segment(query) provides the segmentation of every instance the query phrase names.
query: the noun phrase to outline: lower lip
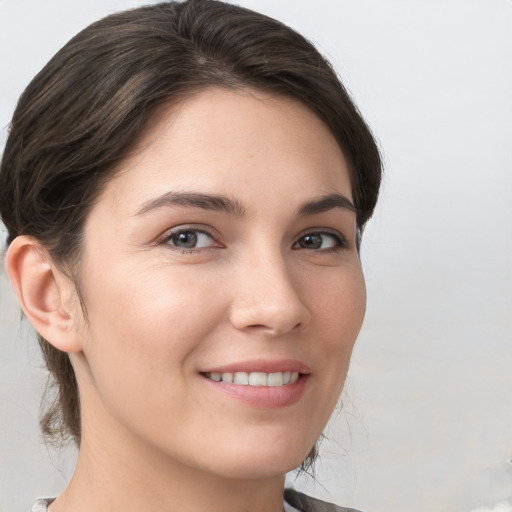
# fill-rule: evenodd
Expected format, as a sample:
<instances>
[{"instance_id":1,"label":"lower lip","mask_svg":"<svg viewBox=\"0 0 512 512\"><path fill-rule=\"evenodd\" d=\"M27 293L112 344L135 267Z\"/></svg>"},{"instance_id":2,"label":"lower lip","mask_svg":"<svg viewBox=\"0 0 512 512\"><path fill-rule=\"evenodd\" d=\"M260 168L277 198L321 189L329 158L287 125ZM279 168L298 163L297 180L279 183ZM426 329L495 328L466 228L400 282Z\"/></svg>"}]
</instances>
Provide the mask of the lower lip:
<instances>
[{"instance_id":1,"label":"lower lip","mask_svg":"<svg viewBox=\"0 0 512 512\"><path fill-rule=\"evenodd\" d=\"M309 376L301 374L295 383L281 386L262 386L240 385L232 383L218 382L211 380L204 376L203 379L212 389L229 397L256 408L265 409L275 409L289 406L298 402L304 394Z\"/></svg>"}]
</instances>

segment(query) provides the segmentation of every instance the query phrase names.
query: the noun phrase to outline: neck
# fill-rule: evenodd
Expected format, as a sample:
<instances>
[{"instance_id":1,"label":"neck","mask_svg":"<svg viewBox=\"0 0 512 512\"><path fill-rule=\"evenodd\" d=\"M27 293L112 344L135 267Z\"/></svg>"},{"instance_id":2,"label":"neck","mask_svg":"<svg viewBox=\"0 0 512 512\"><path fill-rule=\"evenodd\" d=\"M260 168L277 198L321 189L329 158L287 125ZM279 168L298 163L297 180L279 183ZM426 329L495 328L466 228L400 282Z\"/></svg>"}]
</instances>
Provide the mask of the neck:
<instances>
[{"instance_id":1,"label":"neck","mask_svg":"<svg viewBox=\"0 0 512 512\"><path fill-rule=\"evenodd\" d=\"M67 488L50 507L50 512L118 512L139 512L143 510L149 512L251 512L282 512L284 475L253 479L228 477L184 464L126 437L122 432L110 432L109 436L93 436L85 429L75 472Z\"/></svg>"}]
</instances>

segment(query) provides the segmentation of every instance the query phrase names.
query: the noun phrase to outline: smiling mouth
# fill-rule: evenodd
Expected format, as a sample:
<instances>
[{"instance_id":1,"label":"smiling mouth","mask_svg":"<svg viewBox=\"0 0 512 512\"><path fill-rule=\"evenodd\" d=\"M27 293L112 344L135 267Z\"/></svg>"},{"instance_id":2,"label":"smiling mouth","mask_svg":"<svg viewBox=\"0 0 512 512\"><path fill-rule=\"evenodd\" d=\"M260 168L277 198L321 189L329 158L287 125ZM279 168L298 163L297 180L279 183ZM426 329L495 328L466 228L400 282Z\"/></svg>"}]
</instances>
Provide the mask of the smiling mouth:
<instances>
[{"instance_id":1,"label":"smiling mouth","mask_svg":"<svg viewBox=\"0 0 512 512\"><path fill-rule=\"evenodd\" d=\"M226 383L259 387L278 387L293 384L298 380L301 374L298 372L276 372L272 373L256 372L224 372L226 373L210 372L202 373L203 376L212 381Z\"/></svg>"}]
</instances>

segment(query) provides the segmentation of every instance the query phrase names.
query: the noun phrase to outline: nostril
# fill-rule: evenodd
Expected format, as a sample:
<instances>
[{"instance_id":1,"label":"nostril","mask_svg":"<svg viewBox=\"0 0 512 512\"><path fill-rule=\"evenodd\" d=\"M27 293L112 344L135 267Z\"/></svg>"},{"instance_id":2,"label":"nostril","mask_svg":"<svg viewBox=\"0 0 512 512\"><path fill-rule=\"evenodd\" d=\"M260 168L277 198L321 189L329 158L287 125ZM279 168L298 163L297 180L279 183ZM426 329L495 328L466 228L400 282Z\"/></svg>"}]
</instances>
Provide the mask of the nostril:
<instances>
[{"instance_id":1,"label":"nostril","mask_svg":"<svg viewBox=\"0 0 512 512\"><path fill-rule=\"evenodd\" d=\"M273 331L273 327L262 324L254 324L246 326L246 329L255 332L261 331L259 332L264 332L268 331L269 332Z\"/></svg>"},{"instance_id":2,"label":"nostril","mask_svg":"<svg viewBox=\"0 0 512 512\"><path fill-rule=\"evenodd\" d=\"M256 332L268 333L274 335L278 335L300 329L303 323L299 322L290 328L290 324L281 324L277 322L273 322L275 323L267 325L263 324L255 324L247 325L245 328L251 331Z\"/></svg>"},{"instance_id":3,"label":"nostril","mask_svg":"<svg viewBox=\"0 0 512 512\"><path fill-rule=\"evenodd\" d=\"M232 304L229 313L231 324L237 329L255 333L276 336L304 328L311 316L309 309L296 294L288 293L285 297L282 292L276 297L272 297L268 289L261 290L261 295L241 298ZM255 295L257 290L251 289L252 295ZM279 293L274 289L275 294Z\"/></svg>"}]
</instances>

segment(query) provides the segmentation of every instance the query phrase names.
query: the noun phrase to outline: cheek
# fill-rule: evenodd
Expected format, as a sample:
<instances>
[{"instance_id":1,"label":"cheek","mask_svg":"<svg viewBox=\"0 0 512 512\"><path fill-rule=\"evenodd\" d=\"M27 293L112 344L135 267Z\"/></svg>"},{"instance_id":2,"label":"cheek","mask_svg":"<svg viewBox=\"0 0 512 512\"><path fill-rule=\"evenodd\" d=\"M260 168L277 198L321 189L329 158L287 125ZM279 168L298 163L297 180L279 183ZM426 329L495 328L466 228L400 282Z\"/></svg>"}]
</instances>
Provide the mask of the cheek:
<instances>
[{"instance_id":1,"label":"cheek","mask_svg":"<svg viewBox=\"0 0 512 512\"><path fill-rule=\"evenodd\" d=\"M354 265L323 281L323 286L319 286L313 296L312 304L315 304L315 316L316 328L325 333L325 338L329 349L334 351L345 350L353 345L361 328L366 308L366 289L363 275L359 265Z\"/></svg>"},{"instance_id":2,"label":"cheek","mask_svg":"<svg viewBox=\"0 0 512 512\"><path fill-rule=\"evenodd\" d=\"M121 422L129 424L136 430L155 429L157 424L169 426L179 417L184 422L190 411L190 404L184 402L190 377L197 371L194 363L203 343L222 320L225 308L223 299L218 293L214 295L215 287L212 279L191 279L192 272L171 272L170 268L158 267L144 270L140 265L136 272L111 272L103 275L101 280L91 274L89 283L99 283L99 286L89 286L86 291L89 323L84 334L84 352L87 365L86 374L94 392L90 396L98 396L104 407ZM169 414L169 410L178 410L181 414Z\"/></svg>"},{"instance_id":3,"label":"cheek","mask_svg":"<svg viewBox=\"0 0 512 512\"><path fill-rule=\"evenodd\" d=\"M177 272L170 268L157 266L146 271L140 267L119 275L114 273L102 280L94 278L90 281L101 284L94 289L89 288L87 300L91 321L91 326L95 334L103 336L109 333L112 343L116 340L124 345L128 343L156 348L161 344L164 349L171 341L176 350L175 344L185 343L201 331L209 327L208 322L222 314L223 307L218 296L216 301L212 300L215 290L214 284L211 279L192 278L190 272Z\"/></svg>"},{"instance_id":4,"label":"cheek","mask_svg":"<svg viewBox=\"0 0 512 512\"><path fill-rule=\"evenodd\" d=\"M112 272L100 280L95 276L89 283L100 283L100 286L87 288L87 300L89 324L84 341L84 350L93 378L101 389L115 391L116 387L131 388L131 392L142 395L152 390L156 382L173 384L168 389L178 388L183 374L194 370L191 354L195 353L221 320L224 310L222 298L217 294L216 299L212 300L214 289L211 280L191 280L188 272L171 272L169 268L157 267L145 270L139 266L136 272Z\"/></svg>"},{"instance_id":5,"label":"cheek","mask_svg":"<svg viewBox=\"0 0 512 512\"><path fill-rule=\"evenodd\" d=\"M319 334L319 342L316 348L325 373L324 388L323 393L327 403L326 410L330 410L336 403L342 390L348 369L353 348L363 322L366 306L366 292L364 279L360 268L358 264L349 271L340 273L335 279L331 278L323 288L323 293L316 293L314 330Z\"/></svg>"}]
</instances>

